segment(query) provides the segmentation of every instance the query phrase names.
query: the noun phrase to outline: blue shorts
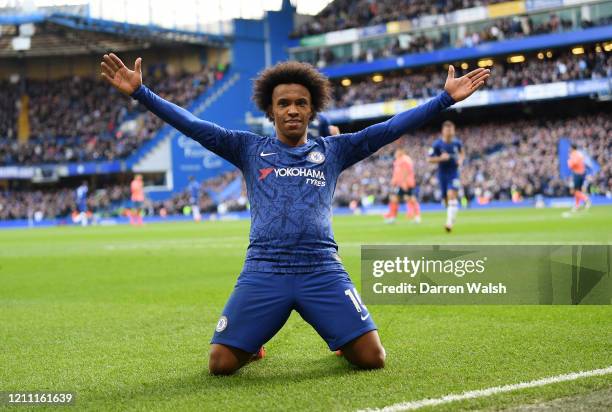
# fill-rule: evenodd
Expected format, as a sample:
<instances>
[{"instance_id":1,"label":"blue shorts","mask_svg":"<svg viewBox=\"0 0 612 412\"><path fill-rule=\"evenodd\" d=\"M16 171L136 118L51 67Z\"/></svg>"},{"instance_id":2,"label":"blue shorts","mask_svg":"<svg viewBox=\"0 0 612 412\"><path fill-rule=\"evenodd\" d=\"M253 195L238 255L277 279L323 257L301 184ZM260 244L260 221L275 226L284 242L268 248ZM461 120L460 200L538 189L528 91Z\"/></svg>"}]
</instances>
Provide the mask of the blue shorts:
<instances>
[{"instance_id":1,"label":"blue shorts","mask_svg":"<svg viewBox=\"0 0 612 412\"><path fill-rule=\"evenodd\" d=\"M354 285L346 272L330 272L318 274L286 274L250 273L241 274L217 324L211 343L231 346L253 354L280 330L287 320L292 310L296 310L306 322L310 324L326 342L331 351L336 350L349 342L370 331L377 329L367 309L362 303Z\"/></svg>"},{"instance_id":2,"label":"blue shorts","mask_svg":"<svg viewBox=\"0 0 612 412\"><path fill-rule=\"evenodd\" d=\"M582 191L584 184L585 179L585 175L583 174L573 174L573 188L576 190Z\"/></svg>"},{"instance_id":3,"label":"blue shorts","mask_svg":"<svg viewBox=\"0 0 612 412\"><path fill-rule=\"evenodd\" d=\"M79 202L78 207L78 211L82 213L85 212L87 212L87 206L86 202Z\"/></svg>"},{"instance_id":4,"label":"blue shorts","mask_svg":"<svg viewBox=\"0 0 612 412\"><path fill-rule=\"evenodd\" d=\"M452 173L450 174L439 174L438 177L439 182L441 191L443 197L446 197L448 191L451 190L458 191L460 188L460 181L458 173Z\"/></svg>"},{"instance_id":5,"label":"blue shorts","mask_svg":"<svg viewBox=\"0 0 612 412\"><path fill-rule=\"evenodd\" d=\"M136 209L141 209L144 202L140 201L131 201L130 204L131 208Z\"/></svg>"}]
</instances>

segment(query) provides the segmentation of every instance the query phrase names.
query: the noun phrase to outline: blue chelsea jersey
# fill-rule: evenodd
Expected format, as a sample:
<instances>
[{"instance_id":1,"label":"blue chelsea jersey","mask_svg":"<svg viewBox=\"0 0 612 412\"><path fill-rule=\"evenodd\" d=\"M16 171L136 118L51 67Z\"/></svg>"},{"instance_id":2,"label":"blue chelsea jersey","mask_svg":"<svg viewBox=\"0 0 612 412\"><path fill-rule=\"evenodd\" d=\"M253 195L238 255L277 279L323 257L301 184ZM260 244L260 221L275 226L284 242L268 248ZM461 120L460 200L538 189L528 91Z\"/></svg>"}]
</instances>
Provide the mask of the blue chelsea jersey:
<instances>
[{"instance_id":1,"label":"blue chelsea jersey","mask_svg":"<svg viewBox=\"0 0 612 412\"><path fill-rule=\"evenodd\" d=\"M454 137L451 141L447 143L441 138L436 139L429 151L429 157L439 156L443 153L448 153L450 157L449 160L438 163L438 174L450 175L457 174L459 166L459 156L463 148L462 142L458 138Z\"/></svg>"},{"instance_id":2,"label":"blue chelsea jersey","mask_svg":"<svg viewBox=\"0 0 612 412\"><path fill-rule=\"evenodd\" d=\"M166 122L239 168L244 176L251 208L251 227L248 247L243 272L294 273L312 273L343 270L332 230L332 200L337 179L342 171L429 120L454 102L446 92L416 108L399 114L384 122L369 127L359 132L334 136L309 138L305 144L294 147L285 144L275 137L266 137L245 131L230 130L198 118L187 111L161 98L143 85L132 96Z\"/></svg>"}]
</instances>

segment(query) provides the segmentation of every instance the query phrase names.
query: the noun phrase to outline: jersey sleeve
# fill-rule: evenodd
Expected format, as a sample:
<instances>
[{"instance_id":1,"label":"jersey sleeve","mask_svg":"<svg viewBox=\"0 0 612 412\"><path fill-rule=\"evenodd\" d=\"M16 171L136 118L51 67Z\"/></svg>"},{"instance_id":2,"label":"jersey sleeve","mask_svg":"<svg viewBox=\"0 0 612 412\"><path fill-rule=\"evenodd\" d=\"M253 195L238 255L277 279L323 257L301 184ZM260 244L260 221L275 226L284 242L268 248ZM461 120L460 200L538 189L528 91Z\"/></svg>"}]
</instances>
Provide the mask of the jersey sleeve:
<instances>
[{"instance_id":1,"label":"jersey sleeve","mask_svg":"<svg viewBox=\"0 0 612 412\"><path fill-rule=\"evenodd\" d=\"M396 140L405 134L418 128L455 102L446 91L416 108L398 114L384 122L373 125L358 132L330 137L327 139L332 145L339 160L342 170L347 168L374 153L384 146Z\"/></svg>"},{"instance_id":2,"label":"jersey sleeve","mask_svg":"<svg viewBox=\"0 0 612 412\"><path fill-rule=\"evenodd\" d=\"M428 152L428 156L431 157L437 157L441 155L441 150L439 145L437 141L434 141L434 142Z\"/></svg>"},{"instance_id":3,"label":"jersey sleeve","mask_svg":"<svg viewBox=\"0 0 612 412\"><path fill-rule=\"evenodd\" d=\"M185 135L200 143L202 146L242 169L246 155L246 146L255 135L248 132L230 130L210 122L198 118L188 111L160 97L142 84L131 96L164 121Z\"/></svg>"}]
</instances>

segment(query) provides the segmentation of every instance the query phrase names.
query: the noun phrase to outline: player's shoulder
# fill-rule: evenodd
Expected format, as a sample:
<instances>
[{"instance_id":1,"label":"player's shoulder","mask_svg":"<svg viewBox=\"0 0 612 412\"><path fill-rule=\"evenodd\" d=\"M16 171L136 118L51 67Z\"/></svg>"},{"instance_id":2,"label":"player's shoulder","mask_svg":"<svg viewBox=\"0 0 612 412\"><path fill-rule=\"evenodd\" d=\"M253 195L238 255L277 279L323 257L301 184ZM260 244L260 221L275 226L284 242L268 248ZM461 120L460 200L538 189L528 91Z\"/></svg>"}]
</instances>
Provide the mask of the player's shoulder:
<instances>
[{"instance_id":1,"label":"player's shoulder","mask_svg":"<svg viewBox=\"0 0 612 412\"><path fill-rule=\"evenodd\" d=\"M270 137L268 136L264 136L250 131L242 130L232 130L232 132L235 136L239 136L244 138L246 139L250 139L254 141L261 140L263 140Z\"/></svg>"},{"instance_id":2,"label":"player's shoulder","mask_svg":"<svg viewBox=\"0 0 612 412\"><path fill-rule=\"evenodd\" d=\"M353 135L349 133L347 134L343 134L326 136L322 136L316 137L312 139L314 145L319 147L323 150L329 155L337 157L340 157L349 150L352 144L350 141L350 136Z\"/></svg>"},{"instance_id":3,"label":"player's shoulder","mask_svg":"<svg viewBox=\"0 0 612 412\"><path fill-rule=\"evenodd\" d=\"M272 139L274 139L269 136L264 136L250 131L240 130L232 130L231 132L236 140L240 141L240 145L244 150L248 147L259 146L268 142Z\"/></svg>"},{"instance_id":4,"label":"player's shoulder","mask_svg":"<svg viewBox=\"0 0 612 412\"><path fill-rule=\"evenodd\" d=\"M432 144L432 147L438 147L442 145L444 143L442 138L440 137L439 137L435 139Z\"/></svg>"}]
</instances>

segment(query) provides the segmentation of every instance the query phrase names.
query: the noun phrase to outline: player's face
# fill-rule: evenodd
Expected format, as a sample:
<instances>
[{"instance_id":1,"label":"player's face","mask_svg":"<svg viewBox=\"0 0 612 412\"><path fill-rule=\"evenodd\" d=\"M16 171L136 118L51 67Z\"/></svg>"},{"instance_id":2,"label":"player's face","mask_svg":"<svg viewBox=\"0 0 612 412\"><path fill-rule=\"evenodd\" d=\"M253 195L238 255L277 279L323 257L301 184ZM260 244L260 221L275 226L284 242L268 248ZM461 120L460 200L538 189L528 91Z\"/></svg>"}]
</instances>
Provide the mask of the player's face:
<instances>
[{"instance_id":1,"label":"player's face","mask_svg":"<svg viewBox=\"0 0 612 412\"><path fill-rule=\"evenodd\" d=\"M450 124L445 124L442 129L442 135L445 140L450 140L455 134L455 129L454 125Z\"/></svg>"},{"instance_id":2,"label":"player's face","mask_svg":"<svg viewBox=\"0 0 612 412\"><path fill-rule=\"evenodd\" d=\"M272 97L272 115L278 135L293 141L298 141L304 137L312 114L311 99L310 93L306 87L298 84L282 84L275 87Z\"/></svg>"}]
</instances>

